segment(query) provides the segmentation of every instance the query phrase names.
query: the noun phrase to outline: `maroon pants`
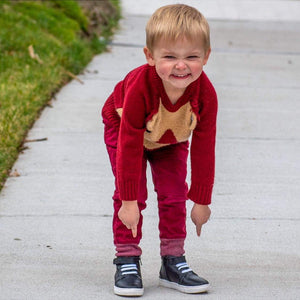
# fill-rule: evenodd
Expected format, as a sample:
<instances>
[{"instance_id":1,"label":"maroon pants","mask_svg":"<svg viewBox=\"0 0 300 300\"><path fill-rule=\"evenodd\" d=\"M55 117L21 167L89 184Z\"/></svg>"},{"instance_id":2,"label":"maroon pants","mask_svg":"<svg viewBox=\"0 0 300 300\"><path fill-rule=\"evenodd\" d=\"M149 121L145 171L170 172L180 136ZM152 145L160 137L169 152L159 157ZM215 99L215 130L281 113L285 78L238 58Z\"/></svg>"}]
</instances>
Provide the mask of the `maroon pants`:
<instances>
[{"instance_id":1,"label":"maroon pants","mask_svg":"<svg viewBox=\"0 0 300 300\"><path fill-rule=\"evenodd\" d=\"M147 191L147 184L146 173L147 161L150 163L155 190L157 194L159 214L160 250L161 256L170 255L179 256L184 254L184 242L186 235L186 211L187 189L186 178L187 170L188 142L162 147L156 150L144 150L142 170L139 187L138 199L137 199L140 212L140 218L136 238L132 238L132 232L122 223L118 217L118 212L122 204L119 195L116 179L115 178L115 191L113 196L114 206L113 227L114 241L117 256L139 256L142 252L139 243L142 237L142 227L143 219L142 210L146 209ZM105 126L105 135L104 137L112 168L113 173L116 177L116 155L118 132L104 120Z\"/></svg>"}]
</instances>

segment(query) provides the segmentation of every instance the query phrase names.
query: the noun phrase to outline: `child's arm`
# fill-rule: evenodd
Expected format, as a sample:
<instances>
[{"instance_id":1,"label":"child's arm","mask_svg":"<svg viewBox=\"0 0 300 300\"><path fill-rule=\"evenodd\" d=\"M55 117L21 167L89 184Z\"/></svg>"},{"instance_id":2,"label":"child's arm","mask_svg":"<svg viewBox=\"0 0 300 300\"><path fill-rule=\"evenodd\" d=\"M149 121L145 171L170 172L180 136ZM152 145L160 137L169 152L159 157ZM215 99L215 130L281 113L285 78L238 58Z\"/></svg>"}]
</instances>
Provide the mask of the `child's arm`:
<instances>
[{"instance_id":1,"label":"child's arm","mask_svg":"<svg viewBox=\"0 0 300 300\"><path fill-rule=\"evenodd\" d=\"M198 204L195 203L192 209L191 214L191 218L193 222L196 226L196 231L198 236L200 236L201 232L202 225L206 223L210 217L211 211L208 205L204 205Z\"/></svg>"},{"instance_id":2,"label":"child's arm","mask_svg":"<svg viewBox=\"0 0 300 300\"><path fill-rule=\"evenodd\" d=\"M145 107L144 98L141 91L138 90L132 91L132 88L125 96L121 120L118 139L118 143L116 160L117 170L116 169L118 186L121 201L122 200L131 201L138 198L138 190L143 157L143 146L145 127Z\"/></svg>"},{"instance_id":3,"label":"child's arm","mask_svg":"<svg viewBox=\"0 0 300 300\"><path fill-rule=\"evenodd\" d=\"M200 119L193 133L193 137L191 147L191 168L192 166L191 186L188 195L189 198L195 202L191 214L192 220L196 226L197 235L200 237L202 225L208 221L211 213L209 206L208 206L211 202L211 196L214 182L215 160L215 147L216 125L217 107L218 109L217 96L214 88L205 74L201 75L202 83L202 88L200 96Z\"/></svg>"},{"instance_id":4,"label":"child's arm","mask_svg":"<svg viewBox=\"0 0 300 300\"><path fill-rule=\"evenodd\" d=\"M137 200L133 201L122 201L122 205L118 213L118 217L127 228L132 231L132 234L134 238L137 236L137 226L139 221L140 215L139 209L138 207Z\"/></svg>"},{"instance_id":5,"label":"child's arm","mask_svg":"<svg viewBox=\"0 0 300 300\"><path fill-rule=\"evenodd\" d=\"M213 86L208 79L205 74L201 75L202 81L202 92L200 96L200 101L199 105L200 109L199 114L199 119L196 127L193 132L192 140L190 149L191 159L191 185L188 193L188 197L197 204L208 205L211 203L211 198L214 181L215 161L215 147L216 125L217 107L218 109L217 96Z\"/></svg>"}]
</instances>

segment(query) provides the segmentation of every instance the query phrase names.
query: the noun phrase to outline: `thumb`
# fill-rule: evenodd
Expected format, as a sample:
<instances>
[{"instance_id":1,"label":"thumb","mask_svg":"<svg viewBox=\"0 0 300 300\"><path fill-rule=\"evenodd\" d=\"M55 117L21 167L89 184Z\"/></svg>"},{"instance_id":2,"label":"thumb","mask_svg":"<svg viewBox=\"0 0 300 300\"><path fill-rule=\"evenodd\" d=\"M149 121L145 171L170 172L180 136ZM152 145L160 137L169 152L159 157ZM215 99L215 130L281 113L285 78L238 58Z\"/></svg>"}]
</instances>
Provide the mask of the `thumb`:
<instances>
[{"instance_id":1,"label":"thumb","mask_svg":"<svg viewBox=\"0 0 300 300\"><path fill-rule=\"evenodd\" d=\"M132 234L132 235L135 239L137 235L137 226L136 225L131 228Z\"/></svg>"},{"instance_id":2,"label":"thumb","mask_svg":"<svg viewBox=\"0 0 300 300\"><path fill-rule=\"evenodd\" d=\"M202 224L197 224L196 227L197 236L199 237L201 234Z\"/></svg>"}]
</instances>

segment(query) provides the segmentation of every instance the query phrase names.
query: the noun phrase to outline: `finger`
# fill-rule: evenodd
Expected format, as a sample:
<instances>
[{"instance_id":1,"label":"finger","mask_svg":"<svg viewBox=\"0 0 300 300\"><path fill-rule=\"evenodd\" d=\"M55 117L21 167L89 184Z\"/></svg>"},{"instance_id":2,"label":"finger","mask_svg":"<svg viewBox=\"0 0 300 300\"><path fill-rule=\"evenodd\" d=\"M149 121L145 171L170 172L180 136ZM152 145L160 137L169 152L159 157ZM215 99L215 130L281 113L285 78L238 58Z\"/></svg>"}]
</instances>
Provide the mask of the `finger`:
<instances>
[{"instance_id":1,"label":"finger","mask_svg":"<svg viewBox=\"0 0 300 300\"><path fill-rule=\"evenodd\" d=\"M201 234L202 225L197 225L196 228L198 238Z\"/></svg>"},{"instance_id":2,"label":"finger","mask_svg":"<svg viewBox=\"0 0 300 300\"><path fill-rule=\"evenodd\" d=\"M137 235L137 226L135 226L131 228L132 232L132 236L135 238Z\"/></svg>"}]
</instances>

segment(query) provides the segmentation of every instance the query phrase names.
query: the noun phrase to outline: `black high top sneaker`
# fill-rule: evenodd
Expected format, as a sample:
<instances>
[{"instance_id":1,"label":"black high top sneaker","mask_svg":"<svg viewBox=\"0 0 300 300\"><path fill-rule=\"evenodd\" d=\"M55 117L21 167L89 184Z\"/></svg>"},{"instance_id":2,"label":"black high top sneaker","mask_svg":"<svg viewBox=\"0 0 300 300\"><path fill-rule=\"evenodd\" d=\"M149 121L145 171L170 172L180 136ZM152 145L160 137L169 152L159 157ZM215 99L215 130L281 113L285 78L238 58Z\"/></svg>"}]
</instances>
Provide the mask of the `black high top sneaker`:
<instances>
[{"instance_id":1,"label":"black high top sneaker","mask_svg":"<svg viewBox=\"0 0 300 300\"><path fill-rule=\"evenodd\" d=\"M121 296L142 296L144 291L141 274L140 267L140 256L126 256L124 257L119 257L115 258L113 262L116 266L114 293Z\"/></svg>"},{"instance_id":2,"label":"black high top sneaker","mask_svg":"<svg viewBox=\"0 0 300 300\"><path fill-rule=\"evenodd\" d=\"M200 277L195 273L192 270L188 265L184 256L177 257L175 256L162 256L162 264L160 272L160 276L159 281L160 285L166 287L178 290L184 293L202 293L207 291L209 287L209 282L206 280Z\"/></svg>"}]
</instances>

